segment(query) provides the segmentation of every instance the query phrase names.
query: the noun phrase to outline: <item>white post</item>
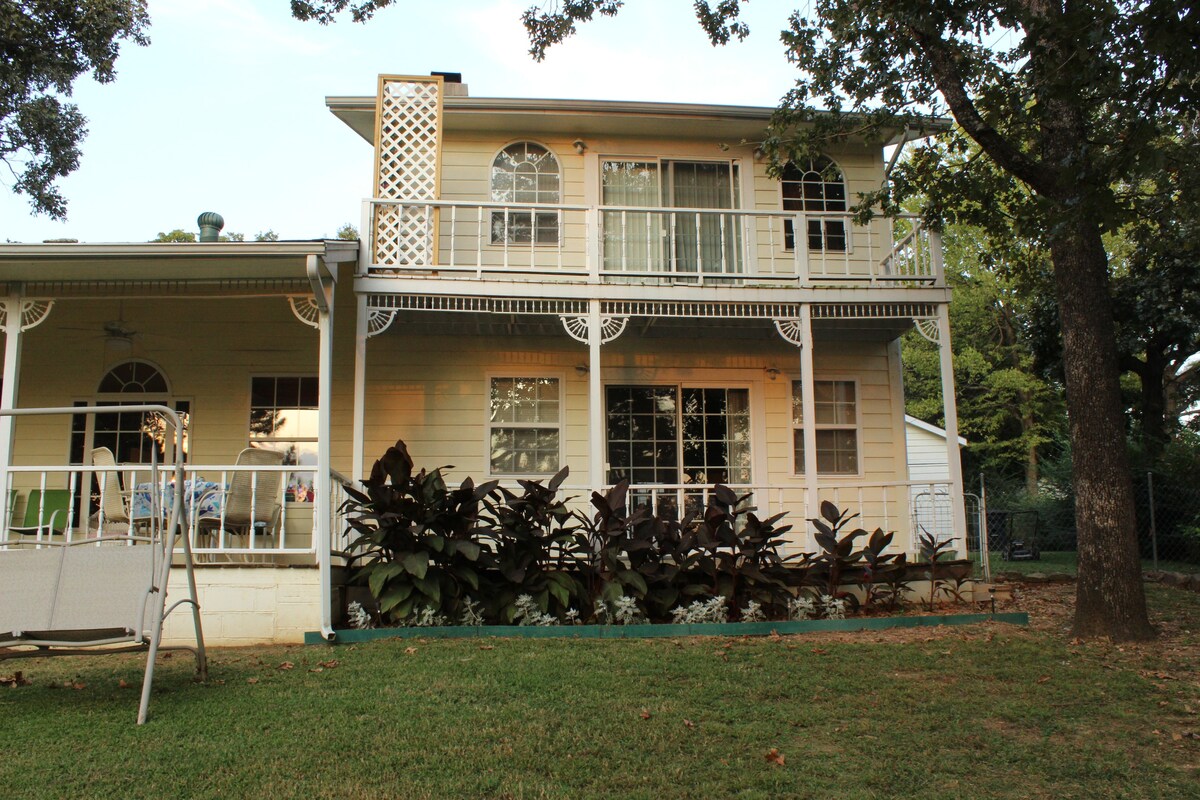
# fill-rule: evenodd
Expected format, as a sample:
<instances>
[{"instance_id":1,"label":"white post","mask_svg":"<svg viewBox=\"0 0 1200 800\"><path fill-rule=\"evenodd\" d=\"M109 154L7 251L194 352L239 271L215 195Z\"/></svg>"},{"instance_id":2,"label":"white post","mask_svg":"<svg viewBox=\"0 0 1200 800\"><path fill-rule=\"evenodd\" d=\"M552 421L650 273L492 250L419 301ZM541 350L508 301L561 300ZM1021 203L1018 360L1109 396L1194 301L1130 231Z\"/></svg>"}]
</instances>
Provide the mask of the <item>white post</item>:
<instances>
[{"instance_id":1,"label":"white post","mask_svg":"<svg viewBox=\"0 0 1200 800\"><path fill-rule=\"evenodd\" d=\"M314 532L316 540L321 609L320 613L321 629L324 638L331 640L334 635L332 625L332 593L331 580L332 538L331 525L332 465L330 447L331 426L330 422L333 346L334 289L332 279L321 278L318 283L314 281L314 291L319 291L322 296L317 298L319 342L318 365L318 457L315 478L317 482L314 505ZM316 269L310 269L310 276L315 273Z\"/></svg>"},{"instance_id":2,"label":"white post","mask_svg":"<svg viewBox=\"0 0 1200 800\"><path fill-rule=\"evenodd\" d=\"M0 408L13 409L19 394L20 361L21 349L23 293L20 284L11 284L8 298L3 301L5 313L4 331L5 335L5 355L2 392L0 392ZM3 415L0 419L0 523L7 532L12 510L9 506L10 490L9 483L9 470L14 439L14 417Z\"/></svg>"},{"instance_id":3,"label":"white post","mask_svg":"<svg viewBox=\"0 0 1200 800\"><path fill-rule=\"evenodd\" d=\"M366 295L360 293L356 299L356 316L355 351L353 387L352 462L351 476L354 481L361 482L364 472L365 443L364 445L365 384L369 314Z\"/></svg>"},{"instance_id":4,"label":"white post","mask_svg":"<svg viewBox=\"0 0 1200 800\"><path fill-rule=\"evenodd\" d=\"M960 540L959 549L962 554L966 554L966 522L963 479L958 440L958 428L948 307L948 303L939 304L937 321L941 384L944 413L947 453L951 490L952 520L955 540Z\"/></svg>"},{"instance_id":5,"label":"white post","mask_svg":"<svg viewBox=\"0 0 1200 800\"><path fill-rule=\"evenodd\" d=\"M602 337L600 307L600 301L592 298L589 302L588 327L589 365L589 480L594 491L603 491L607 476L604 470L606 448L604 438L604 420L601 375L601 341Z\"/></svg>"},{"instance_id":6,"label":"white post","mask_svg":"<svg viewBox=\"0 0 1200 800\"><path fill-rule=\"evenodd\" d=\"M809 518L819 517L819 510L815 416L815 396L814 361L811 304L801 304L800 310L801 362L802 416L803 420L804 462L806 495L806 513Z\"/></svg>"}]
</instances>

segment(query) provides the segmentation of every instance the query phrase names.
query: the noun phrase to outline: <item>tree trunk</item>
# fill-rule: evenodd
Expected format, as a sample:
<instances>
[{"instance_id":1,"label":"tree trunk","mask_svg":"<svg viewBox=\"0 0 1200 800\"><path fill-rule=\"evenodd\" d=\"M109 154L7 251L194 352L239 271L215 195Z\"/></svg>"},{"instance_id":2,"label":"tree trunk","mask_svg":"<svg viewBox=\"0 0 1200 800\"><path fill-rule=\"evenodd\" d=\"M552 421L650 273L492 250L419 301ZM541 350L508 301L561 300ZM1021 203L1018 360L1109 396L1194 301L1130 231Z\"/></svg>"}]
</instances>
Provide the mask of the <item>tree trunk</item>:
<instances>
[{"instance_id":1,"label":"tree trunk","mask_svg":"<svg viewBox=\"0 0 1200 800\"><path fill-rule=\"evenodd\" d=\"M1039 455L1034 430L1036 425L1032 409L1032 403L1028 392L1022 392L1023 409L1021 417L1022 433L1028 443L1024 468L1026 492L1031 496L1036 495L1039 488Z\"/></svg>"},{"instance_id":2,"label":"tree trunk","mask_svg":"<svg viewBox=\"0 0 1200 800\"><path fill-rule=\"evenodd\" d=\"M1133 495L1125 444L1126 439L1118 380L1118 363L1105 251L1097 224L1079 219L1062 223L1052 236L1051 248L1063 338L1063 356L1072 451L1078 542L1077 602L1073 633L1082 637L1107 636L1117 641L1149 639L1154 635L1148 620L1138 549Z\"/></svg>"},{"instance_id":3,"label":"tree trunk","mask_svg":"<svg viewBox=\"0 0 1200 800\"><path fill-rule=\"evenodd\" d=\"M1156 337L1152 337L1147 343L1145 369L1139 376L1141 382L1142 416L1142 429L1143 445L1148 464L1153 465L1159 460L1169 438L1166 432L1166 383L1167 359Z\"/></svg>"}]
</instances>

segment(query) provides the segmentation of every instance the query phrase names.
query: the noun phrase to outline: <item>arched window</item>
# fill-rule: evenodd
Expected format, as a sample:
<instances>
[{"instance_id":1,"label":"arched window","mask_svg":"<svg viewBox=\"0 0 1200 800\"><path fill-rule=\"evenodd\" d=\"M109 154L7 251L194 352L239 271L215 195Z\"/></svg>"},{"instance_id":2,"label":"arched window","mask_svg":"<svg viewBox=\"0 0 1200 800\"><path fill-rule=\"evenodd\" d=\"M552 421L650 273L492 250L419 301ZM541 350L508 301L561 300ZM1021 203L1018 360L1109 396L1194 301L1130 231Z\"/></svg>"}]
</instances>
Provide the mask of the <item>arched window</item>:
<instances>
[{"instance_id":1,"label":"arched window","mask_svg":"<svg viewBox=\"0 0 1200 800\"><path fill-rule=\"evenodd\" d=\"M172 463L176 456L173 437L174 433L160 415L150 412L114 412L75 416L72 428L71 456L74 463L87 463L92 449L101 446L109 448L120 463L150 463L152 452L159 463ZM190 401L173 398L169 381L162 371L152 364L142 360L128 360L114 366L99 380L94 401L95 405L144 404L162 404L176 410L184 426L183 452L177 455L187 460Z\"/></svg>"},{"instance_id":2,"label":"arched window","mask_svg":"<svg viewBox=\"0 0 1200 800\"><path fill-rule=\"evenodd\" d=\"M559 162L547 148L532 142L517 142L506 147L494 158L491 174L491 201L498 203L527 203L555 205L561 202L561 177ZM532 211L521 209L493 210L491 224L491 240L493 244L516 243L556 244L559 239L560 212L556 210L544 211Z\"/></svg>"},{"instance_id":3,"label":"arched window","mask_svg":"<svg viewBox=\"0 0 1200 800\"><path fill-rule=\"evenodd\" d=\"M815 214L843 215L847 210L845 181L841 172L830 158L822 156L804 161L787 163L782 172L781 179L784 210L809 212ZM846 252L848 244L846 222L843 218L819 217L807 220L807 244L809 250ZM795 246L791 220L785 223L785 245L790 249Z\"/></svg>"},{"instance_id":4,"label":"arched window","mask_svg":"<svg viewBox=\"0 0 1200 800\"><path fill-rule=\"evenodd\" d=\"M101 380L98 387L98 394L169 394L169 389L165 378L159 370L150 364L138 361L126 361L112 368Z\"/></svg>"}]
</instances>

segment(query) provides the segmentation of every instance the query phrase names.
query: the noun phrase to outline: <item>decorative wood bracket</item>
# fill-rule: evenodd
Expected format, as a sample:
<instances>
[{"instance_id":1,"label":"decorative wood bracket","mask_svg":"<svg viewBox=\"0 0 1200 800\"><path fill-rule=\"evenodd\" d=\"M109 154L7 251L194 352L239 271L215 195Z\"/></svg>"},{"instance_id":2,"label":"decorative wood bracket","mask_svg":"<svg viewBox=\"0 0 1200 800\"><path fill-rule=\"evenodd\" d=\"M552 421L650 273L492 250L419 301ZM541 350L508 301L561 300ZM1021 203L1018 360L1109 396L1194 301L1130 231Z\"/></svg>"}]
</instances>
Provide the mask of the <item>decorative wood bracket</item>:
<instances>
[{"instance_id":1,"label":"decorative wood bracket","mask_svg":"<svg viewBox=\"0 0 1200 800\"><path fill-rule=\"evenodd\" d=\"M397 313L395 309L368 309L367 337L370 338L382 333L390 327L394 320Z\"/></svg>"},{"instance_id":2,"label":"decorative wood bracket","mask_svg":"<svg viewBox=\"0 0 1200 800\"><path fill-rule=\"evenodd\" d=\"M584 345L589 343L589 321L586 315L574 316L562 315L560 319L567 334ZM629 318L625 316L604 316L600 318L601 338L601 344L606 344L618 338L625 331Z\"/></svg>"},{"instance_id":3,"label":"decorative wood bracket","mask_svg":"<svg viewBox=\"0 0 1200 800\"><path fill-rule=\"evenodd\" d=\"M21 332L27 331L39 325L45 321L54 305L55 300L23 299L21 303ZM7 323L8 303L0 304L0 327L4 327Z\"/></svg>"},{"instance_id":4,"label":"decorative wood bracket","mask_svg":"<svg viewBox=\"0 0 1200 800\"><path fill-rule=\"evenodd\" d=\"M316 302L312 297L306 296L288 296L288 302L295 317L304 324L315 329L319 328L319 308Z\"/></svg>"},{"instance_id":5,"label":"decorative wood bracket","mask_svg":"<svg viewBox=\"0 0 1200 800\"><path fill-rule=\"evenodd\" d=\"M777 318L773 320L776 329L780 336L789 343L798 347L802 346L801 332L802 328L801 320L797 318Z\"/></svg>"},{"instance_id":6,"label":"decorative wood bracket","mask_svg":"<svg viewBox=\"0 0 1200 800\"><path fill-rule=\"evenodd\" d=\"M940 346L941 343L939 330L937 321L932 319L914 319L915 328L920 335L932 343Z\"/></svg>"}]
</instances>

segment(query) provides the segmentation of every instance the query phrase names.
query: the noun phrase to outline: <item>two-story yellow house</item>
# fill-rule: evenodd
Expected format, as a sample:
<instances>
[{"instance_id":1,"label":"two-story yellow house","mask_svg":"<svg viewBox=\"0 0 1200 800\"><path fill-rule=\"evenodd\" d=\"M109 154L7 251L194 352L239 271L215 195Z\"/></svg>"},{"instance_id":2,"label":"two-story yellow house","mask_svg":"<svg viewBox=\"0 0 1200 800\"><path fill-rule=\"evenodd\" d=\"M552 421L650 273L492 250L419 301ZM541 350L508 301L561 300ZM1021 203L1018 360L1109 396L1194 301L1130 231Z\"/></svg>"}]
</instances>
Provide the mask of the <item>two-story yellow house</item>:
<instances>
[{"instance_id":1,"label":"two-story yellow house","mask_svg":"<svg viewBox=\"0 0 1200 800\"><path fill-rule=\"evenodd\" d=\"M341 480L360 478L387 446L404 438L419 466L453 465L453 478L546 478L569 465L568 491L585 507L589 492L628 478L635 500L670 514L698 506L717 482L751 494L760 509L789 512L794 550L813 550L809 519L824 499L860 512L864 525L898 531L894 547L914 552L919 528L959 537L965 529L949 356L948 301L937 235L912 221L854 224L848 211L857 196L886 180L883 150L850 141L772 177L758 148L771 110L747 107L469 97L456 76L381 76L374 97L329 97L329 109L376 149L373 196L363 203L360 241L0 245L6 337L3 408L161 402L186 413L187 452L175 453L150 417L110 412L0 421L0 472L10 491L0 495L5 519L39 522L52 496L64 506L56 535L83 535L104 522L91 453L106 446L121 465L129 518L135 518L149 460L184 459L197 487L189 533L201 560L201 598L211 641L295 640L303 630L331 630L344 528L338 514ZM914 326L942 347L950 481L915 486L908 477L899 336ZM270 512L246 535L212 523L235 473L257 472ZM280 464L249 467L236 461L247 446L277 450Z\"/></svg>"}]
</instances>

